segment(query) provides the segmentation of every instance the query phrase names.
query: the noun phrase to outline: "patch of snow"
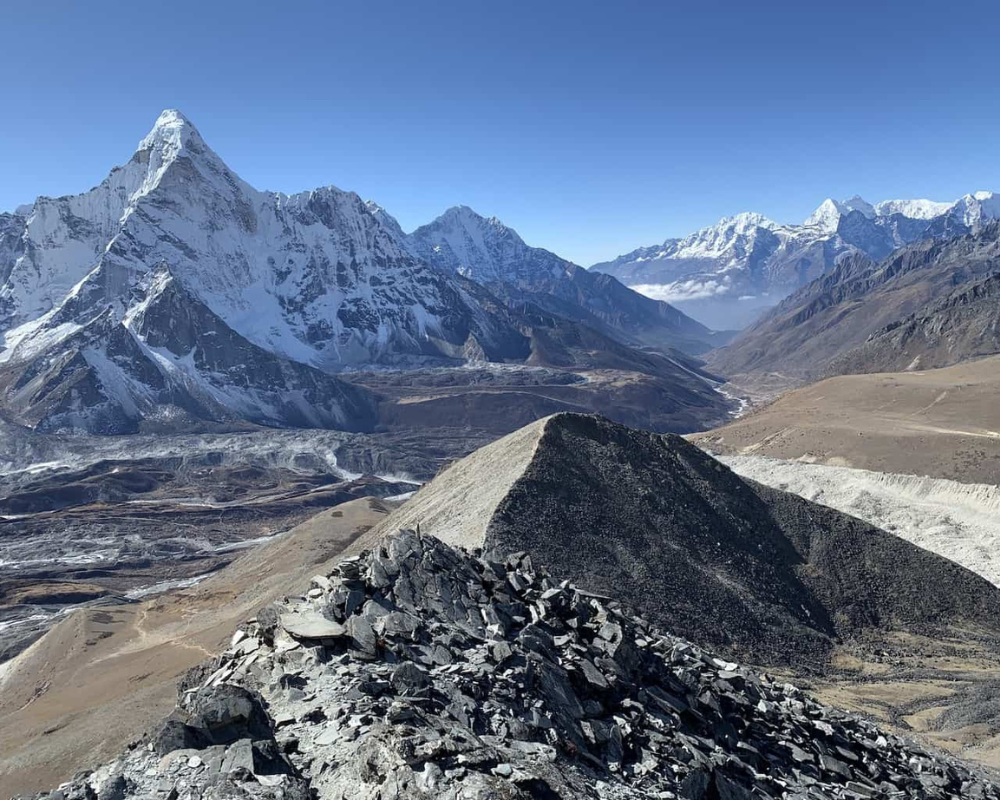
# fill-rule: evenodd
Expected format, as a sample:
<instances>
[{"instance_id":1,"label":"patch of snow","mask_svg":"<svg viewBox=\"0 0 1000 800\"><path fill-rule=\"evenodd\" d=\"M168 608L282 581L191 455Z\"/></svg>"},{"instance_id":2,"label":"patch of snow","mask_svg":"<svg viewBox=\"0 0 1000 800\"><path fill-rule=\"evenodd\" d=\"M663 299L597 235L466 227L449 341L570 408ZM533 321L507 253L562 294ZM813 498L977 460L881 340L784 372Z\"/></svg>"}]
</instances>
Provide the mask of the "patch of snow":
<instances>
[{"instance_id":1,"label":"patch of snow","mask_svg":"<svg viewBox=\"0 0 1000 800\"><path fill-rule=\"evenodd\" d=\"M187 588L196 585L211 575L211 573L204 574L184 579L163 581L147 586L134 589L124 594L127 599L133 600L137 600L176 589Z\"/></svg>"},{"instance_id":2,"label":"patch of snow","mask_svg":"<svg viewBox=\"0 0 1000 800\"><path fill-rule=\"evenodd\" d=\"M978 574L995 585L1000 586L1000 487L983 484L966 484L948 480L774 459L756 456L719 457L739 475L852 515L957 563Z\"/></svg>"}]
</instances>

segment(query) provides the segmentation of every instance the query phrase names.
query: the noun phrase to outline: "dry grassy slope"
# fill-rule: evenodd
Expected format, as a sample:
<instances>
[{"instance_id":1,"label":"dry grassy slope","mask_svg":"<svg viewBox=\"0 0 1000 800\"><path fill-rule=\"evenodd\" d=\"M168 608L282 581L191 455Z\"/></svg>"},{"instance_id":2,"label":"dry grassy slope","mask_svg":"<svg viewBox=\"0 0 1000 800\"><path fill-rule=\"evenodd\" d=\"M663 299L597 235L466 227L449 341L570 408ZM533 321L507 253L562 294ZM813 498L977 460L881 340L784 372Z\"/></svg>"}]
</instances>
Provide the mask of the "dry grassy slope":
<instances>
[{"instance_id":1,"label":"dry grassy slope","mask_svg":"<svg viewBox=\"0 0 1000 800\"><path fill-rule=\"evenodd\" d=\"M380 522L389 510L377 499L363 498L323 511L274 541L252 551L197 586L135 605L80 610L70 616L4 669L0 690L0 797L52 787L81 769L107 760L168 714L176 700L176 680L188 669L221 649L229 640L238 624L275 597L302 590L309 578L359 536Z\"/></svg>"},{"instance_id":2,"label":"dry grassy slope","mask_svg":"<svg viewBox=\"0 0 1000 800\"><path fill-rule=\"evenodd\" d=\"M925 475L967 482L1000 485L1000 356L937 370L834 377L785 394L776 401L725 426L689 437L692 441L713 452L757 455L783 459L798 459L885 472Z\"/></svg>"},{"instance_id":3,"label":"dry grassy slope","mask_svg":"<svg viewBox=\"0 0 1000 800\"><path fill-rule=\"evenodd\" d=\"M380 525L356 542L351 549L355 551L369 547L381 537L396 530L420 526L421 532L432 534L448 544L468 548L481 547L485 541L487 528L498 505L514 482L520 478L533 456L538 442L552 417L547 417L530 424L478 450L448 467Z\"/></svg>"}]
</instances>

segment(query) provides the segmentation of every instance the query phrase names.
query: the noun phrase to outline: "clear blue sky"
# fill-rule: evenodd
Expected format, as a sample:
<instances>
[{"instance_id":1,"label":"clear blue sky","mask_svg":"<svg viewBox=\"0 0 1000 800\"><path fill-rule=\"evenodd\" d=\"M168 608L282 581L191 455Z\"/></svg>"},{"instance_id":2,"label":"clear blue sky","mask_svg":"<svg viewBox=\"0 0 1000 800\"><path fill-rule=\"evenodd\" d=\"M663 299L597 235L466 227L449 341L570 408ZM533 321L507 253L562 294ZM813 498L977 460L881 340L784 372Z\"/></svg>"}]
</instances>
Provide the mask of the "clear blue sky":
<instances>
[{"instance_id":1,"label":"clear blue sky","mask_svg":"<svg viewBox=\"0 0 1000 800\"><path fill-rule=\"evenodd\" d=\"M723 215L754 209L782 221L802 220L826 196L953 198L975 189L1000 189L1000 2L959 2L621 2L380 0L376 2L120 2L51 0L45 3L6 3L3 12L3 109L0 113L0 209L8 210L41 194L60 195L88 189L129 156L163 107L178 107L192 119L212 147L249 182L260 188L295 191L331 183L380 202L410 230L451 205L466 203L517 228L529 243L545 246L584 265L712 223Z\"/></svg>"}]
</instances>

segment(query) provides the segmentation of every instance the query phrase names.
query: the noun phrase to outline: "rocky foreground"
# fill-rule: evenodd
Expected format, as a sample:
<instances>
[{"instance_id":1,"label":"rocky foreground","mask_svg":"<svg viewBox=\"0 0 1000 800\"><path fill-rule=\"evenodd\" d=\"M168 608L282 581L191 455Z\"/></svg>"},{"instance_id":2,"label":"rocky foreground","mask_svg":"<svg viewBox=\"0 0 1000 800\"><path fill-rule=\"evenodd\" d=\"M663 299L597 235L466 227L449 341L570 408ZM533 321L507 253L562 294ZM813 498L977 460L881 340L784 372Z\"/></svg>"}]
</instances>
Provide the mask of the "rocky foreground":
<instances>
[{"instance_id":1,"label":"rocky foreground","mask_svg":"<svg viewBox=\"0 0 1000 800\"><path fill-rule=\"evenodd\" d=\"M535 798L690 798L694 800L741 800L745 798L1000 798L1000 787L969 767L880 730L871 723L815 703L794 687L717 658L626 613L618 603L554 581L526 555L513 555L502 563L447 546L435 538L404 531L386 538L376 550L342 562L331 576L316 576L307 595L268 606L235 634L228 652L186 677L176 712L160 731L115 761L41 796L64 799L183 798Z\"/></svg>"}]
</instances>

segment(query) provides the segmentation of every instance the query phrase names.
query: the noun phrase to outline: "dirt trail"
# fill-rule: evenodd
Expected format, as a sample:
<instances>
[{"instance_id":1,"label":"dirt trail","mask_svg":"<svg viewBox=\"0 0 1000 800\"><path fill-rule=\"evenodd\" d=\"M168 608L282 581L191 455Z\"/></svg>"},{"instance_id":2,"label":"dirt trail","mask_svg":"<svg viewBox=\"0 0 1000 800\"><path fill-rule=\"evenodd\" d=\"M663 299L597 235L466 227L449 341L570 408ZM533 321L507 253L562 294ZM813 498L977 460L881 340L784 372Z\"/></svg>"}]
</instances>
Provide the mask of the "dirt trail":
<instances>
[{"instance_id":1,"label":"dirt trail","mask_svg":"<svg viewBox=\"0 0 1000 800\"><path fill-rule=\"evenodd\" d=\"M374 498L363 498L329 509L241 557L200 584L132 605L84 608L72 614L9 664L0 667L0 797L52 788L76 772L110 758L166 716L174 705L177 679L187 670L217 652L227 643L236 627L272 598L301 590L311 577L355 539L384 519L390 509Z\"/></svg>"}]
</instances>

